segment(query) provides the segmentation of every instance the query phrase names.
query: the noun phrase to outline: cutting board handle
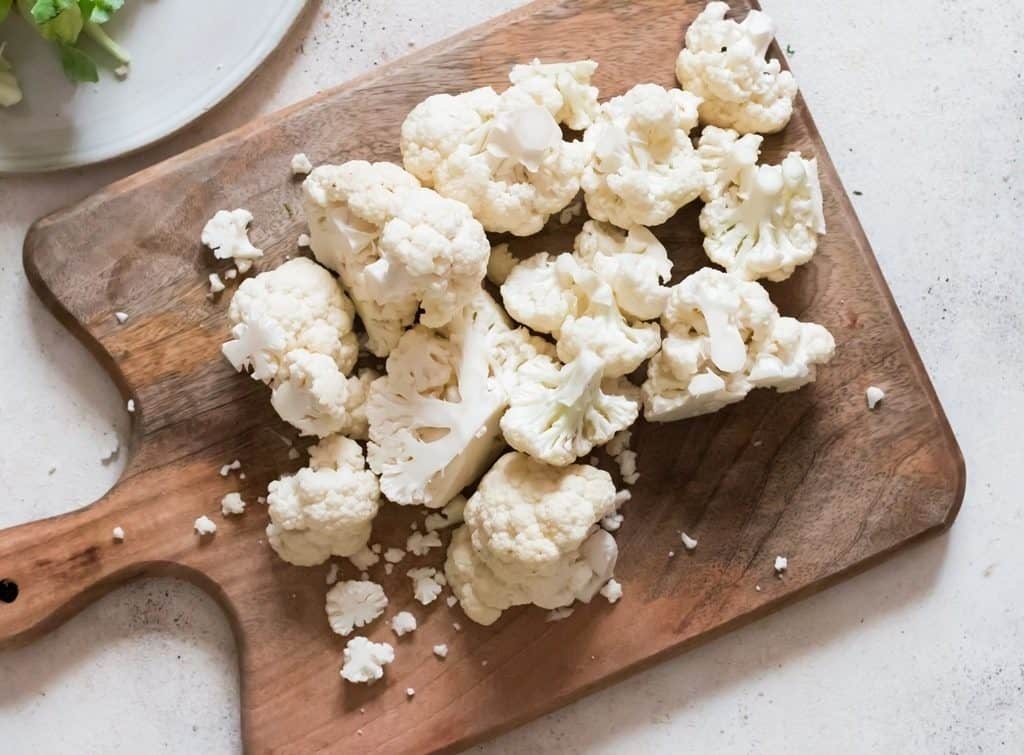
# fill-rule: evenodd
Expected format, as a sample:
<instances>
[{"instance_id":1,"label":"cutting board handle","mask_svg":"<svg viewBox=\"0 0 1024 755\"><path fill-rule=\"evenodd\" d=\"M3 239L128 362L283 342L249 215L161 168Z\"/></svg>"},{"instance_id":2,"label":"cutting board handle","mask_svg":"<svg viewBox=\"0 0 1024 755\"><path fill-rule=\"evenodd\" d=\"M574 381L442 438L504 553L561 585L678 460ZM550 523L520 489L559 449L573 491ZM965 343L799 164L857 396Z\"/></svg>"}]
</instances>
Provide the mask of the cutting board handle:
<instances>
[{"instance_id":1,"label":"cutting board handle","mask_svg":"<svg viewBox=\"0 0 1024 755\"><path fill-rule=\"evenodd\" d=\"M153 498L139 498L130 492L136 486L127 484L116 487L94 504L73 512L0 531L0 646L23 644L59 624L113 588L137 576L169 554L162 552L161 539L145 528L157 503ZM125 529L125 541L117 542L111 533L117 525Z\"/></svg>"}]
</instances>

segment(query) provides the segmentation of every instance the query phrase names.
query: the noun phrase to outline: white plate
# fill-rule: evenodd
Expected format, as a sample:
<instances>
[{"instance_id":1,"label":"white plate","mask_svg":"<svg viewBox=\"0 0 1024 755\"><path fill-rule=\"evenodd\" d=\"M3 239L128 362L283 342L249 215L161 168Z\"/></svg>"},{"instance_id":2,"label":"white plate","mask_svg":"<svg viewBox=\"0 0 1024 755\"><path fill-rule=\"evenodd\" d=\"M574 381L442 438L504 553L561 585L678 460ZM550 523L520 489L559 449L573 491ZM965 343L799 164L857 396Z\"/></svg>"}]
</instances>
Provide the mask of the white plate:
<instances>
[{"instance_id":1,"label":"white plate","mask_svg":"<svg viewBox=\"0 0 1024 755\"><path fill-rule=\"evenodd\" d=\"M21 103L11 108L0 108L0 172L12 173L49 170L84 165L116 157L148 145L180 129L213 107L243 82L279 44L305 6L304 0L129 0L107 25L108 33L134 56L129 77L119 82L110 70L102 68L99 83L73 85L65 79L55 49L19 18L10 17L0 25L0 42L7 40L5 56L14 66L25 96ZM107 59L97 52L97 61Z\"/></svg>"}]
</instances>

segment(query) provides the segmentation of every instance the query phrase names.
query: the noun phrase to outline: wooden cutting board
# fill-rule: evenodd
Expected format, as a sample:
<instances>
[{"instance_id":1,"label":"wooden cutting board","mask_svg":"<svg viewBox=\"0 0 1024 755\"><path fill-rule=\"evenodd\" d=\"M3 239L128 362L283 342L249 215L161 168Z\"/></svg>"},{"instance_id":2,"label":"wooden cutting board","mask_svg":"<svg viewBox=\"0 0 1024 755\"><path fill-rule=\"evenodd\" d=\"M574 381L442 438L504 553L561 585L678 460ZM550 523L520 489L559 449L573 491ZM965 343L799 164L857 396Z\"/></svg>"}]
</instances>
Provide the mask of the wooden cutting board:
<instances>
[{"instance_id":1,"label":"wooden cutting board","mask_svg":"<svg viewBox=\"0 0 1024 755\"><path fill-rule=\"evenodd\" d=\"M236 489L253 502L275 476L299 467L284 439L295 436L272 412L265 387L232 371L218 352L228 328L224 312L231 288L213 303L206 296L212 256L199 244L200 228L217 209L243 207L255 213L253 240L267 251L264 270L297 253L299 189L287 166L292 153L305 150L315 162L398 158L398 129L408 109L431 93L503 84L515 62L592 57L601 63L595 80L605 98L646 80L674 86L673 65L685 29L704 4L677 0L607 1L543 0L134 175L34 225L25 243L25 269L39 296L97 356L135 406L127 468L114 489L87 509L0 532L0 597L17 599L0 605L0 639L18 643L40 635L114 587L139 576L173 575L195 582L215 596L230 617L241 657L243 738L249 752L414 752L458 749L543 713L820 589L952 523L963 495L965 474L959 449L804 102L783 134L767 139L763 160L776 161L791 149L818 156L829 229L813 262L770 291L783 313L823 323L835 334L839 352L815 385L785 396L763 390L715 415L663 426L639 425L634 435L641 475L618 536L624 597L615 607L600 598L559 623L544 623L544 610L511 610L492 628L478 627L440 600L425 608L414 602L405 567L440 560L408 557L383 583L392 601L387 616L407 607L418 617L421 629L397 642L382 619L367 634L395 644L397 656L383 680L370 687L345 684L338 677L344 640L330 632L323 612L326 567L299 569L277 559L264 541L265 512L254 502L245 516L223 519L218 499ZM677 279L708 263L701 251L695 206L656 231L673 255ZM400 546L420 513L388 504L375 524L374 541ZM512 245L518 253L567 249L581 219ZM218 522L217 535L199 539L192 521L204 513ZM864 389L883 385L888 397L874 413L865 408ZM220 477L219 467L240 458L246 479ZM781 553L790 559L785 577L775 577L772 560ZM700 539L692 554L680 545L680 529ZM443 641L451 647L447 661L434 658L430 647ZM123 526L127 541L114 544L112 527ZM131 316L120 326L115 310ZM755 4L734 1L737 12Z\"/></svg>"}]
</instances>

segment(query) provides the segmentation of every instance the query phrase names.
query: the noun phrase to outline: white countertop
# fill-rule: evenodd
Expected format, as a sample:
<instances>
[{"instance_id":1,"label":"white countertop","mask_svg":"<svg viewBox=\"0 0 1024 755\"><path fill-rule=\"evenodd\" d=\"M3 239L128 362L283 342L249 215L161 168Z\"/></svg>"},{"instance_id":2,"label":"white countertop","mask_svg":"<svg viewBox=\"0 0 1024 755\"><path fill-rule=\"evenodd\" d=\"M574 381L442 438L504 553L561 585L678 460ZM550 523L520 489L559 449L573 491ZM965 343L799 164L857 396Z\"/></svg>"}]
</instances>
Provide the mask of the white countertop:
<instances>
[{"instance_id":1,"label":"white countertop","mask_svg":"<svg viewBox=\"0 0 1024 755\"><path fill-rule=\"evenodd\" d=\"M1024 450L1024 272L1024 26L1024 0L994 6L981 0L875 0L815 2L763 0L780 27L779 37L826 142L857 210L968 460L968 487L963 509L950 534L905 552L859 577L482 746L480 753L667 752L1018 753L1024 741L1024 591L1024 511L1020 482ZM32 220L135 170L514 6L517 0L449 3L393 0L385 4L329 0L310 12L253 82L188 132L146 153L105 166L56 175L0 180L0 354L0 487L0 528L73 509L100 496L119 475L120 463L101 464L101 436L127 429L122 401L104 373L38 302L23 277L20 242ZM0 749L8 753L227 753L239 751L238 678L233 636L219 608L196 588L166 579L121 588L30 647L0 653Z\"/></svg>"}]
</instances>

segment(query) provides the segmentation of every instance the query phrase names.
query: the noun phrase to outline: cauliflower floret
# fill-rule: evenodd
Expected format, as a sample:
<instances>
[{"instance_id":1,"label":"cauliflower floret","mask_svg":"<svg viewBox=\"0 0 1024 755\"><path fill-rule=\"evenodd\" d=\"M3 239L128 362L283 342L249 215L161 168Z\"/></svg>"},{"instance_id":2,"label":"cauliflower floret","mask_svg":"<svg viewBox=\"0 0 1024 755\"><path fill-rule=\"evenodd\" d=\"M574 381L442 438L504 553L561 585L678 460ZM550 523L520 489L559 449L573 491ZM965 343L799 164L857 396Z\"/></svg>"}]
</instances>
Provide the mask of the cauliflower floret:
<instances>
[{"instance_id":1,"label":"cauliflower floret","mask_svg":"<svg viewBox=\"0 0 1024 755\"><path fill-rule=\"evenodd\" d=\"M599 109L597 88L591 85L591 79L598 66L594 60L583 60L564 63L543 64L539 59L534 59L529 65L514 65L509 76L510 82L529 93L537 103L544 106L558 122L573 130L583 131L592 123Z\"/></svg>"},{"instance_id":2,"label":"cauliflower floret","mask_svg":"<svg viewBox=\"0 0 1024 755\"><path fill-rule=\"evenodd\" d=\"M606 443L617 432L631 425L638 416L637 390L623 378L602 381L603 362L591 351L583 351L572 363L562 366L545 356L536 357L520 367L520 384L511 391L509 408L502 418L500 425L506 441L514 448L549 464L564 466L589 453L593 447Z\"/></svg>"},{"instance_id":3,"label":"cauliflower floret","mask_svg":"<svg viewBox=\"0 0 1024 755\"><path fill-rule=\"evenodd\" d=\"M388 605L388 599L380 585L373 582L360 580L339 582L326 593L325 608L331 629L339 635L346 636L352 633L355 628L364 626L370 623L382 614Z\"/></svg>"},{"instance_id":4,"label":"cauliflower floret","mask_svg":"<svg viewBox=\"0 0 1024 755\"><path fill-rule=\"evenodd\" d=\"M552 258L546 253L540 253L517 265L501 288L502 297L508 311L514 319L539 332L552 334L556 339L558 357L567 364L585 350L591 350L602 359L605 377L619 377L630 373L657 351L660 339L658 325L628 321L619 309L612 288L593 271L583 266L569 253Z\"/></svg>"},{"instance_id":5,"label":"cauliflower floret","mask_svg":"<svg viewBox=\"0 0 1024 755\"><path fill-rule=\"evenodd\" d=\"M495 377L489 355L487 322L474 307L466 307L443 333L420 328L407 332L387 361L387 374L373 383L366 409L370 439L368 454L371 467L381 475L381 486L386 498L400 504L421 504L438 509L479 476L501 448L498 421L507 404L506 391ZM405 340L432 341L430 348L406 347ZM442 374L450 377L443 385L437 381ZM448 367L439 371L438 362Z\"/></svg>"},{"instance_id":6,"label":"cauliflower floret","mask_svg":"<svg viewBox=\"0 0 1024 755\"><path fill-rule=\"evenodd\" d=\"M481 328L485 334L486 349L492 376L507 393L520 381L519 368L531 359L541 355L555 357L555 347L549 341L534 335L525 327L514 328L513 324L506 313L488 293L480 291L470 306L477 327Z\"/></svg>"},{"instance_id":7,"label":"cauliflower floret","mask_svg":"<svg viewBox=\"0 0 1024 755\"><path fill-rule=\"evenodd\" d=\"M782 70L778 60L765 61L767 50L774 36L774 26L768 15L752 9L741 24L724 18L730 7L724 2L710 2L688 29L685 36L685 44L676 61L676 75L682 87L701 97L700 116L703 122L725 128L732 128L742 133L774 133L783 129L791 118L797 86L791 72Z\"/></svg>"},{"instance_id":8,"label":"cauliflower floret","mask_svg":"<svg viewBox=\"0 0 1024 755\"><path fill-rule=\"evenodd\" d=\"M356 442L341 435L321 441L312 451L310 466L269 483L267 501L271 521L267 528L268 541L282 559L299 566L310 566L322 563L333 555L350 556L360 551L367 543L379 504L379 488L376 476L366 469L362 450Z\"/></svg>"},{"instance_id":9,"label":"cauliflower floret","mask_svg":"<svg viewBox=\"0 0 1024 755\"><path fill-rule=\"evenodd\" d=\"M738 184L704 207L700 216L700 228L705 235L704 248L709 258L730 272L748 280L763 278L776 282L788 279L796 267L809 261L817 249L817 236L826 232L823 204L816 159L806 160L797 152L792 152L778 165L760 165L747 168L741 174Z\"/></svg>"},{"instance_id":10,"label":"cauliflower floret","mask_svg":"<svg viewBox=\"0 0 1024 755\"><path fill-rule=\"evenodd\" d=\"M564 322L577 307L577 299L572 288L576 267L569 255L553 256L544 251L520 262L512 268L500 289L503 302L508 313L513 319L541 333L557 334Z\"/></svg>"},{"instance_id":11,"label":"cauliflower floret","mask_svg":"<svg viewBox=\"0 0 1024 755\"><path fill-rule=\"evenodd\" d=\"M672 263L664 247L649 229L642 226L632 226L625 232L609 224L588 219L574 241L574 255L580 262L595 271L599 277L611 286L617 303L624 314L643 320L651 320L660 317L668 297L669 289L663 285L671 279Z\"/></svg>"},{"instance_id":12,"label":"cauliflower floret","mask_svg":"<svg viewBox=\"0 0 1024 755\"><path fill-rule=\"evenodd\" d=\"M375 300L385 304L394 301L401 303L411 296L420 302L423 309L420 321L429 327L441 327L451 320L453 315L474 297L486 272L490 246L483 228L463 203L443 197L429 189L411 189L401 193L383 227L378 244L379 259L365 269L366 281Z\"/></svg>"},{"instance_id":13,"label":"cauliflower floret","mask_svg":"<svg viewBox=\"0 0 1024 755\"><path fill-rule=\"evenodd\" d=\"M211 249L217 259L232 259L238 271L243 274L250 269L254 260L263 256L263 252L252 244L248 237L247 228L254 218L248 210L237 209L232 211L220 210L207 222L201 233L201 242Z\"/></svg>"},{"instance_id":14,"label":"cauliflower floret","mask_svg":"<svg viewBox=\"0 0 1024 755\"><path fill-rule=\"evenodd\" d=\"M579 141L565 142L554 116L526 90L513 85L499 96L490 86L457 95L440 94L427 98L410 112L401 128L401 148L405 167L417 178L443 196L464 202L487 231L512 233L523 236L537 233L551 215L560 211L577 195L588 149Z\"/></svg>"},{"instance_id":15,"label":"cauliflower floret","mask_svg":"<svg viewBox=\"0 0 1024 755\"><path fill-rule=\"evenodd\" d=\"M706 177L706 187L700 198L707 204L721 196L734 182L738 182L741 173L757 164L763 137L756 134L741 135L732 129L724 129L713 126L706 126L701 133L697 150Z\"/></svg>"},{"instance_id":16,"label":"cauliflower floret","mask_svg":"<svg viewBox=\"0 0 1024 755\"><path fill-rule=\"evenodd\" d=\"M532 577L555 573L564 557L577 552L600 519L615 509L615 489L610 476L602 470L584 465L552 467L519 453L508 453L498 460L480 482L476 492L468 499L464 515L471 534L473 547L483 560L506 576Z\"/></svg>"},{"instance_id":17,"label":"cauliflower floret","mask_svg":"<svg viewBox=\"0 0 1024 755\"><path fill-rule=\"evenodd\" d=\"M353 683L372 683L381 678L384 672L384 666L394 661L394 648L388 643L374 643L363 637L359 636L349 640L344 650L344 664L339 674L346 680Z\"/></svg>"},{"instance_id":18,"label":"cauliflower floret","mask_svg":"<svg viewBox=\"0 0 1024 755\"><path fill-rule=\"evenodd\" d=\"M371 369L362 369L357 376L346 378L329 357L304 350L295 350L286 355L288 378L280 382L272 392L271 402L278 415L300 430L301 435L315 435L321 438L338 433L361 440L367 439L367 425L365 405L370 385L379 375Z\"/></svg>"},{"instance_id":19,"label":"cauliflower floret","mask_svg":"<svg viewBox=\"0 0 1024 755\"><path fill-rule=\"evenodd\" d=\"M581 181L588 212L592 218L610 222L623 228L635 225L658 225L668 220L683 206L697 198L704 188L704 173L687 133L697 124L700 97L678 89L667 89L655 84L639 84L623 95L602 104L600 114L584 134L584 143L590 148L591 156Z\"/></svg>"},{"instance_id":20,"label":"cauliflower floret","mask_svg":"<svg viewBox=\"0 0 1024 755\"><path fill-rule=\"evenodd\" d=\"M349 161L341 165L322 165L313 170L303 183L303 207L310 230L310 245L318 261L336 271L355 302L355 307L367 332L369 349L377 356L386 356L405 328L412 324L419 306L414 295L384 304L374 299L368 287L365 269L379 259L377 239L396 206L399 195L409 190L419 188L419 182L399 166L384 162Z\"/></svg>"},{"instance_id":21,"label":"cauliflower floret","mask_svg":"<svg viewBox=\"0 0 1024 755\"><path fill-rule=\"evenodd\" d=\"M595 525L614 509L615 492L610 476L596 468L576 465L560 468L546 466L521 454L509 453L496 463L467 505L467 524L454 532L445 567L450 586L469 618L481 624L492 624L507 607L532 603L549 610L569 605L576 599L588 602L612 575L618 551L613 537Z\"/></svg>"},{"instance_id":22,"label":"cauliflower floret","mask_svg":"<svg viewBox=\"0 0 1024 755\"><path fill-rule=\"evenodd\" d=\"M667 332L661 351L652 361L642 390L645 417L651 421L673 421L716 411L726 405L740 401L755 387L774 387L783 391L794 390L815 379L815 365L827 362L834 353L834 341L826 329L813 323L800 323L792 318L780 317L767 292L758 284L709 268L698 270L673 289L662 322Z\"/></svg>"},{"instance_id":23,"label":"cauliflower floret","mask_svg":"<svg viewBox=\"0 0 1024 755\"><path fill-rule=\"evenodd\" d=\"M252 377L272 385L289 379L288 353L301 349L329 357L338 372L346 375L353 368L358 354L358 345L353 329L354 310L351 302L328 271L308 259L296 258L276 268L244 281L232 298L228 311L229 318L235 324L231 331L233 339L222 346L223 353L237 370L252 367Z\"/></svg>"}]
</instances>

